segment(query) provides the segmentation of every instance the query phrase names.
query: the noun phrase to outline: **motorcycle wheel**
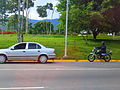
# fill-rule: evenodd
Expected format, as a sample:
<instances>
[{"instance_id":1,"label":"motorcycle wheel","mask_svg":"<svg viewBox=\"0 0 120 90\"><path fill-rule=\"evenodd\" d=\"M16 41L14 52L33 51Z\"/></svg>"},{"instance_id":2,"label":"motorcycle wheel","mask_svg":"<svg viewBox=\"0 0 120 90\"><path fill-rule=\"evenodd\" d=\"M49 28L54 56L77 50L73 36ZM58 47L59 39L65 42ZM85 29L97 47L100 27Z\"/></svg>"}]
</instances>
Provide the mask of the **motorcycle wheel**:
<instances>
[{"instance_id":1,"label":"motorcycle wheel","mask_svg":"<svg viewBox=\"0 0 120 90\"><path fill-rule=\"evenodd\" d=\"M105 62L109 62L111 60L111 56L108 54L107 53L104 57Z\"/></svg>"},{"instance_id":2,"label":"motorcycle wheel","mask_svg":"<svg viewBox=\"0 0 120 90\"><path fill-rule=\"evenodd\" d=\"M94 54L90 54L88 57L88 59L90 62L94 62L95 58L95 55Z\"/></svg>"}]
</instances>

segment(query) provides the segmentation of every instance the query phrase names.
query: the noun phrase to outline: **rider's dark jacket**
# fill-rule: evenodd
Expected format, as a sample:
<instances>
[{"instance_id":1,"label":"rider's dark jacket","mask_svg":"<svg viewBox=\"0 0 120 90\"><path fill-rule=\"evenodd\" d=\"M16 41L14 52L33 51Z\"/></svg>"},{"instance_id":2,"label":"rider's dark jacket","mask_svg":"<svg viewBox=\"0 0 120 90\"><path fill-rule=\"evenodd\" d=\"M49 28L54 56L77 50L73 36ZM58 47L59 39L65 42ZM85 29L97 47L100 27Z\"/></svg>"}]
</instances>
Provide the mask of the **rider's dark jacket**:
<instances>
[{"instance_id":1,"label":"rider's dark jacket","mask_svg":"<svg viewBox=\"0 0 120 90\"><path fill-rule=\"evenodd\" d=\"M101 53L106 53L106 45L102 45L102 46L96 48L99 49L101 50Z\"/></svg>"}]
</instances>

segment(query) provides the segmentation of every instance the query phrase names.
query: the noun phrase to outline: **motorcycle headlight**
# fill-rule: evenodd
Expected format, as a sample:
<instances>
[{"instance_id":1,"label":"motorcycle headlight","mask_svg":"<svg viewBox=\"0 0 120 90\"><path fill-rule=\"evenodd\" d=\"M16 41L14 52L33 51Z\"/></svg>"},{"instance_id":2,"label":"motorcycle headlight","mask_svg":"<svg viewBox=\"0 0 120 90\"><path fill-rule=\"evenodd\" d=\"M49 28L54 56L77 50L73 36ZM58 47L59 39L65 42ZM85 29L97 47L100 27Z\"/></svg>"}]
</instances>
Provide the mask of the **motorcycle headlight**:
<instances>
[{"instance_id":1,"label":"motorcycle headlight","mask_svg":"<svg viewBox=\"0 0 120 90\"><path fill-rule=\"evenodd\" d=\"M111 56L112 55L112 51L110 51Z\"/></svg>"}]
</instances>

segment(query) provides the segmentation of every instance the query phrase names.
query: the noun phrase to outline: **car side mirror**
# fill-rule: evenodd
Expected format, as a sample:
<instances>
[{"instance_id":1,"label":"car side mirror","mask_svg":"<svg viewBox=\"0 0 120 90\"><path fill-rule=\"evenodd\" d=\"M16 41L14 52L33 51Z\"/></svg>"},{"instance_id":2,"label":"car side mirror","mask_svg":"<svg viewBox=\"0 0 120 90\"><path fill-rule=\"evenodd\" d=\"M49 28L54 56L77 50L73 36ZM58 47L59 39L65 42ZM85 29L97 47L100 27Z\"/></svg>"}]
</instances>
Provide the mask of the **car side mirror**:
<instances>
[{"instance_id":1,"label":"car side mirror","mask_svg":"<svg viewBox=\"0 0 120 90\"><path fill-rule=\"evenodd\" d=\"M11 50L14 50L14 47L12 47Z\"/></svg>"}]
</instances>

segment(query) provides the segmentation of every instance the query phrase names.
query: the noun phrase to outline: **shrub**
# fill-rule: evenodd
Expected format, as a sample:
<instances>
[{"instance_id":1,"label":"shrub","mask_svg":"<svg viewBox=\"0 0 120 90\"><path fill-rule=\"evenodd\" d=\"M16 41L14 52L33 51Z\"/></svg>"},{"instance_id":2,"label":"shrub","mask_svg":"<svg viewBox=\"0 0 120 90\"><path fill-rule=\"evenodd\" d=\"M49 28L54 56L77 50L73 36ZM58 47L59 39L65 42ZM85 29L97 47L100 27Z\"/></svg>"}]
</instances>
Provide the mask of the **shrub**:
<instances>
[{"instance_id":1,"label":"shrub","mask_svg":"<svg viewBox=\"0 0 120 90\"><path fill-rule=\"evenodd\" d=\"M1 32L0 30L0 34L3 34L1 33L6 34L15 34L16 32L9 31L5 31Z\"/></svg>"}]
</instances>

